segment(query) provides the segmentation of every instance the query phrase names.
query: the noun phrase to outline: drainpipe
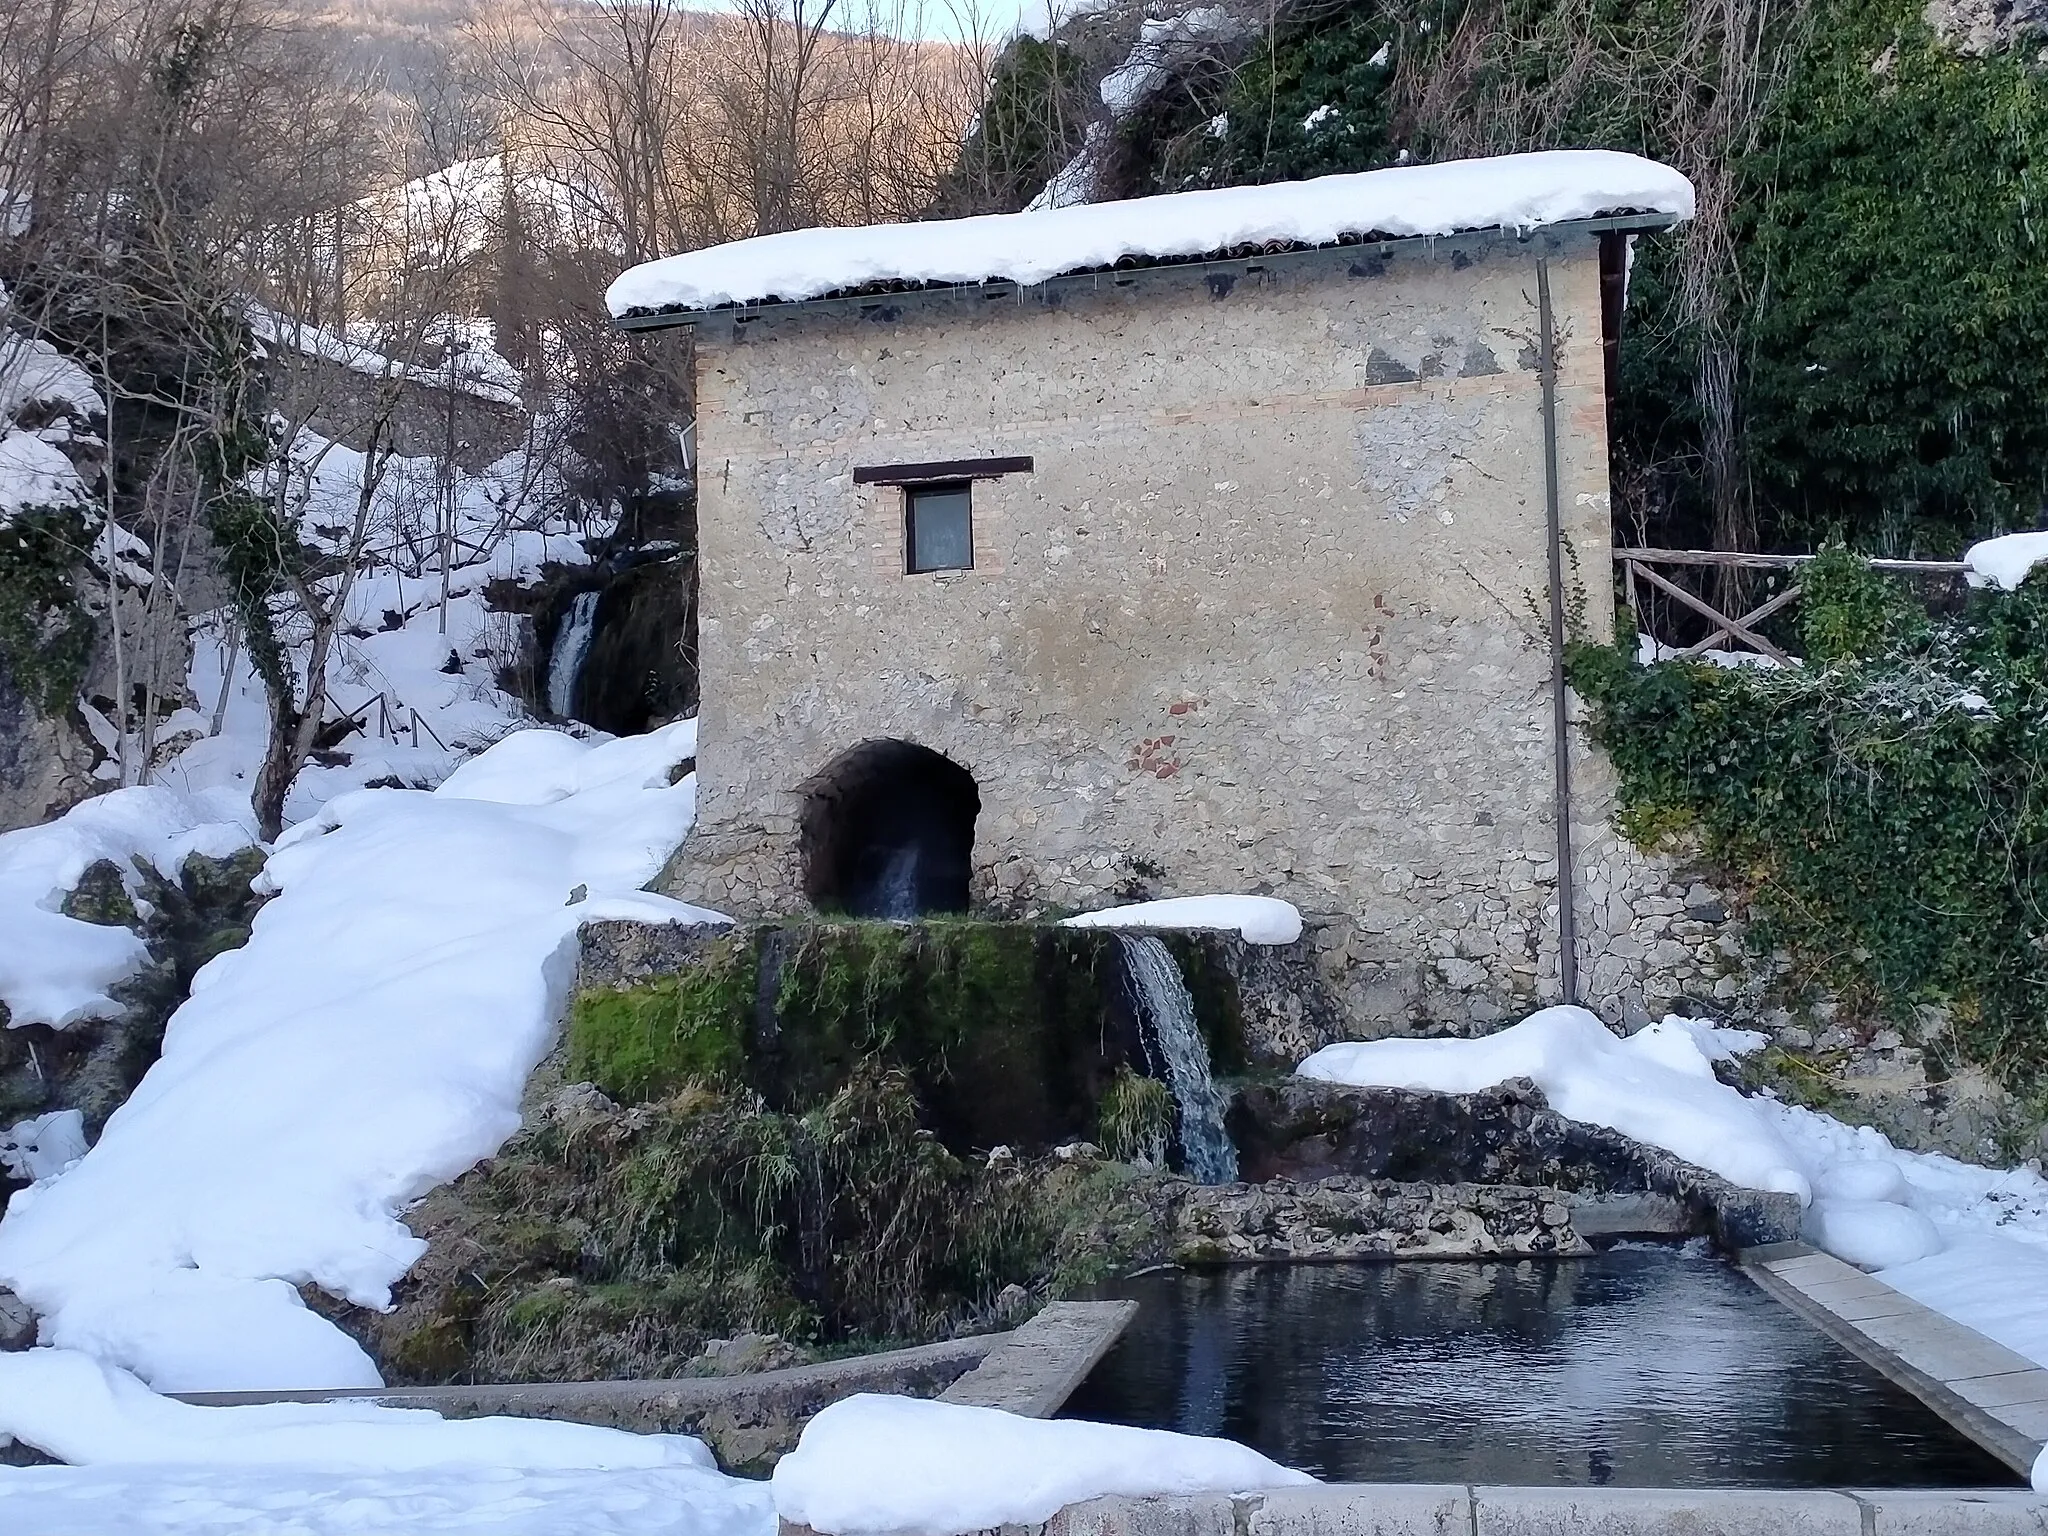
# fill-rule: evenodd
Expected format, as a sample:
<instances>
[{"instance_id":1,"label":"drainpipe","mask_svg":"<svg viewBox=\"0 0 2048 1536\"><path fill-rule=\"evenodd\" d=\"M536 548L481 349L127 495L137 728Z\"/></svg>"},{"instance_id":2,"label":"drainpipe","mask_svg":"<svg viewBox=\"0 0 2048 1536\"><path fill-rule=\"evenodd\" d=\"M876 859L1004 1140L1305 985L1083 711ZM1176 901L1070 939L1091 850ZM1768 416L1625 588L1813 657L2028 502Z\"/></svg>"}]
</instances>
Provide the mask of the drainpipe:
<instances>
[{"instance_id":1,"label":"drainpipe","mask_svg":"<svg viewBox=\"0 0 2048 1536\"><path fill-rule=\"evenodd\" d=\"M1561 1001L1573 1005L1579 1001L1576 946L1575 886L1570 812L1571 795L1565 664L1565 632L1558 449L1556 340L1547 257L1538 256L1536 266L1541 348L1539 362L1545 462L1545 494L1548 552L1551 685L1554 745L1554 810L1557 844Z\"/></svg>"}]
</instances>

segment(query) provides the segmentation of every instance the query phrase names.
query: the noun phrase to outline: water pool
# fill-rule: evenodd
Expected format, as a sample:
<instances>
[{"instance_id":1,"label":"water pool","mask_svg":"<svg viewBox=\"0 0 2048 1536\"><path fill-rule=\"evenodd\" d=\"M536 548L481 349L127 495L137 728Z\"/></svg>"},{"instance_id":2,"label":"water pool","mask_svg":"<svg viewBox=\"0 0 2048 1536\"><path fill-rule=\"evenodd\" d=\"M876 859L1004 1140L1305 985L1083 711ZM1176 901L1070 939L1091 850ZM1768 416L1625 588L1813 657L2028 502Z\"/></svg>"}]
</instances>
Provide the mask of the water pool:
<instances>
[{"instance_id":1,"label":"water pool","mask_svg":"<svg viewBox=\"0 0 2048 1536\"><path fill-rule=\"evenodd\" d=\"M1100 1291L1142 1303L1130 1330L1068 1403L1065 1415L1230 1437L1325 1479L1543 1485L1838 1487L2015 1486L2006 1467L1696 1243L1683 1248L1629 1244L1592 1258L1538 1262L1297 1265L1144 1275Z\"/></svg>"}]
</instances>

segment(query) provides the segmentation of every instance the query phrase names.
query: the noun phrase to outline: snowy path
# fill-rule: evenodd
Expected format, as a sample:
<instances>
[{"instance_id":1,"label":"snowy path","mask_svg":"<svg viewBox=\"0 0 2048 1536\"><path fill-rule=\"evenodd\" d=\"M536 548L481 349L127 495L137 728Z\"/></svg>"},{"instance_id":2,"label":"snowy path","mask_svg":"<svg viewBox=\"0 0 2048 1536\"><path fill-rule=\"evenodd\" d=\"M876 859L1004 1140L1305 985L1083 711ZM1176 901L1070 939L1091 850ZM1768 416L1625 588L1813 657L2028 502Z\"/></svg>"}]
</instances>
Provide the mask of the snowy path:
<instances>
[{"instance_id":1,"label":"snowy path","mask_svg":"<svg viewBox=\"0 0 2048 1536\"><path fill-rule=\"evenodd\" d=\"M259 914L249 945L207 965L169 1026L162 1056L80 1164L16 1196L0 1224L0 1277L42 1314L42 1340L126 1367L163 1391L377 1385L377 1371L355 1342L302 1305L294 1286L309 1281L357 1304L378 1307L423 1248L397 1217L404 1204L487 1156L516 1128L522 1083L550 1040L573 974L577 925L600 916L682 921L713 916L640 890L685 833L694 812L694 780L669 785L670 768L694 754L694 721L594 747L554 731L519 732L463 766L436 791L373 790L343 795L281 838L262 879L282 894ZM9 1428L8 1358L0 1357L0 1432Z\"/></svg>"}]
</instances>

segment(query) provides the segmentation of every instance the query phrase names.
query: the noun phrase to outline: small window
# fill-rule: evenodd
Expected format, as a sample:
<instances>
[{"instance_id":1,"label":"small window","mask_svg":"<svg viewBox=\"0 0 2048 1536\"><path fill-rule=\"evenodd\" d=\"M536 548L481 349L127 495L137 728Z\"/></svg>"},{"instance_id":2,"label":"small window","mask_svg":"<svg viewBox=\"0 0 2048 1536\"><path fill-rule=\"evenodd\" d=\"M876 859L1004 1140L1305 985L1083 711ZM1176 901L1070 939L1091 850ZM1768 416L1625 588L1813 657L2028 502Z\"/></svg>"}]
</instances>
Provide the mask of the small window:
<instances>
[{"instance_id":1,"label":"small window","mask_svg":"<svg viewBox=\"0 0 2048 1536\"><path fill-rule=\"evenodd\" d=\"M911 573L972 569L973 561L970 483L965 481L905 487L906 530L906 570Z\"/></svg>"}]
</instances>

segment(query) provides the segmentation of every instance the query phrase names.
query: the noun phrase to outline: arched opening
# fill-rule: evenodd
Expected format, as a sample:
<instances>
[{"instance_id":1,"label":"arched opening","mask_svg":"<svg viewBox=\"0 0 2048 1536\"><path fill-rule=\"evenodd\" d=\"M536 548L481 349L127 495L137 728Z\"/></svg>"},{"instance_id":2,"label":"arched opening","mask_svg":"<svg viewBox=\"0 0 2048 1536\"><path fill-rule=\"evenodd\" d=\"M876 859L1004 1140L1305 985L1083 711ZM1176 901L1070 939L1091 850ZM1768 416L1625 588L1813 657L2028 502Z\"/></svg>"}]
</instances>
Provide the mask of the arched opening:
<instances>
[{"instance_id":1,"label":"arched opening","mask_svg":"<svg viewBox=\"0 0 2048 1536\"><path fill-rule=\"evenodd\" d=\"M806 896L818 910L865 918L910 919L928 913L968 910L973 836L981 801L972 774L941 754L906 741L885 739L865 742L841 755L804 785L799 844Z\"/></svg>"}]
</instances>

